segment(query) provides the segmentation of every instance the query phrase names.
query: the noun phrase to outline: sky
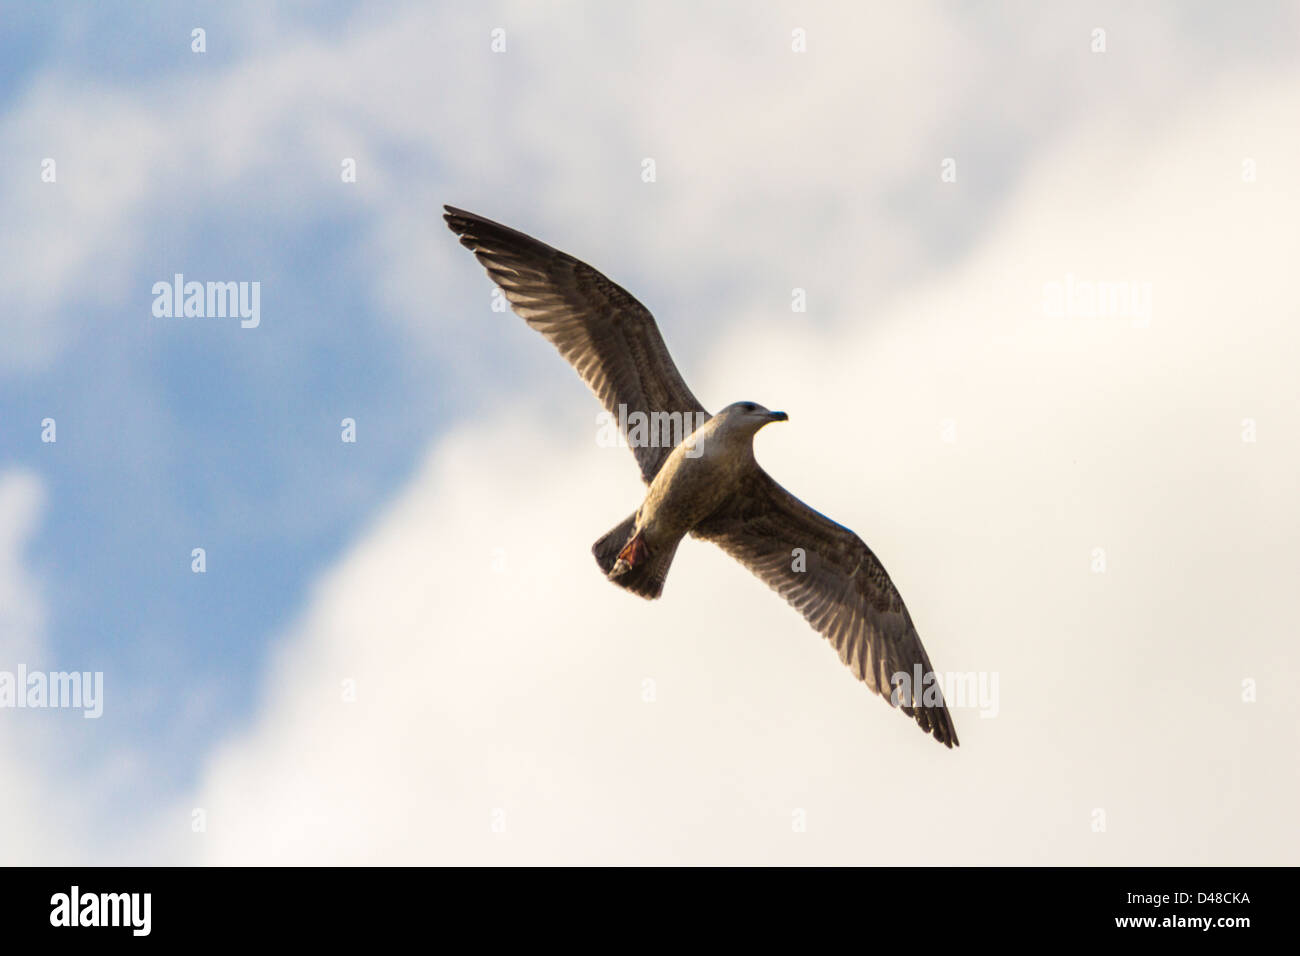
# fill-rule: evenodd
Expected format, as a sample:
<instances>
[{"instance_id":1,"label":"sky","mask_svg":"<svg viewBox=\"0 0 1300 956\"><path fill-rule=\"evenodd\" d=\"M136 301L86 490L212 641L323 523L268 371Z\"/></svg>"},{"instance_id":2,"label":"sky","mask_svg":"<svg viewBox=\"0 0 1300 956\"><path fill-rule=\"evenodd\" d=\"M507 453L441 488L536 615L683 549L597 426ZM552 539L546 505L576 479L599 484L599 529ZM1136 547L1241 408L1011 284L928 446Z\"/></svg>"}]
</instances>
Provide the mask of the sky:
<instances>
[{"instance_id":1,"label":"sky","mask_svg":"<svg viewBox=\"0 0 1300 956\"><path fill-rule=\"evenodd\" d=\"M1293 619L1300 468L1300 309L1292 285L1300 210L1300 4L1009 4L655 3L134 4L3 5L0 74L0 671L102 673L101 709L0 707L0 862L239 864L1296 864L1300 674ZM650 307L690 387L709 410L749 399L791 415L757 438L757 458L783 485L862 536L894 577L937 669L982 679L995 698L953 707L961 748L943 749L851 678L828 645L759 581L705 542L683 544L660 602L646 603L603 581L588 551L644 494L631 454L597 443L599 405L543 338L493 306L492 283L441 222L443 202L507 223L591 263ZM155 284L184 280L259 284L257 326L234 317L157 316Z\"/></svg>"}]
</instances>

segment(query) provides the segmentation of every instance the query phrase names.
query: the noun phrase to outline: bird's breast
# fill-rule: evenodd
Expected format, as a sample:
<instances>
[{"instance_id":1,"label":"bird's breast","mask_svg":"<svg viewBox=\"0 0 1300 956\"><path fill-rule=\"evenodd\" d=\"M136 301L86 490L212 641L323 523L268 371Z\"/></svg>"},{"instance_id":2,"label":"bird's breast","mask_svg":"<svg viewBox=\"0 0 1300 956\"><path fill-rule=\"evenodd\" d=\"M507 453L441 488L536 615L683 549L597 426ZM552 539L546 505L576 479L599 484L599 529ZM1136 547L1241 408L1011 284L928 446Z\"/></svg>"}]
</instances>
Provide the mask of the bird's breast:
<instances>
[{"instance_id":1,"label":"bird's breast","mask_svg":"<svg viewBox=\"0 0 1300 956\"><path fill-rule=\"evenodd\" d=\"M669 458L651 484L642 508L640 524L654 536L682 536L711 513L734 491L737 479L725 460L715 455L703 454L693 457L684 453L682 445Z\"/></svg>"}]
</instances>

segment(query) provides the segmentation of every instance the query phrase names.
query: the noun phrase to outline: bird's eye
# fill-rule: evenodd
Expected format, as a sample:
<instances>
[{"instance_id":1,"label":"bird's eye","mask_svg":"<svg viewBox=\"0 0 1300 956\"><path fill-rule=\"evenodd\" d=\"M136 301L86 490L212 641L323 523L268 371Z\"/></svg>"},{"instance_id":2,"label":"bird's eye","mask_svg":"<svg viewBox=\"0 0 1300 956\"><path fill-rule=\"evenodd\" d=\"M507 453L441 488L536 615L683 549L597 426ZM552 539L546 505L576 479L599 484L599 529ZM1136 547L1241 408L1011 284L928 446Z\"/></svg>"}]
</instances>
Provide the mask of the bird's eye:
<instances>
[{"instance_id":1,"label":"bird's eye","mask_svg":"<svg viewBox=\"0 0 1300 956\"><path fill-rule=\"evenodd\" d=\"M755 411L757 407L755 403L749 402L745 402L742 407L745 411L750 412Z\"/></svg>"}]
</instances>

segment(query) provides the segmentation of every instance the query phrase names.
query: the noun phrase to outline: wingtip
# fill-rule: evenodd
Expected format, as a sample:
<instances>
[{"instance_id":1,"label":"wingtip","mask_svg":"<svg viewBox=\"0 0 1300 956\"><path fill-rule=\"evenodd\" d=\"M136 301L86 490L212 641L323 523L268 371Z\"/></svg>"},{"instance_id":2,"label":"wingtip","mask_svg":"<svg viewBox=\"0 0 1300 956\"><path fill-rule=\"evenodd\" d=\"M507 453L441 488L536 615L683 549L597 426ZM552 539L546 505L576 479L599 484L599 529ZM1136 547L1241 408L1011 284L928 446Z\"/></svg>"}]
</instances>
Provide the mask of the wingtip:
<instances>
[{"instance_id":1,"label":"wingtip","mask_svg":"<svg viewBox=\"0 0 1300 956\"><path fill-rule=\"evenodd\" d=\"M482 218L450 205L444 205L443 219L449 230L458 237L460 244L473 252L477 252L478 242L476 238L477 234L481 228Z\"/></svg>"},{"instance_id":2,"label":"wingtip","mask_svg":"<svg viewBox=\"0 0 1300 956\"><path fill-rule=\"evenodd\" d=\"M470 212L448 204L443 204L443 219L450 229L460 236L470 227L472 223L480 218Z\"/></svg>"},{"instance_id":3,"label":"wingtip","mask_svg":"<svg viewBox=\"0 0 1300 956\"><path fill-rule=\"evenodd\" d=\"M935 738L949 749L959 747L960 743L950 716L945 708L940 722L933 727L931 731Z\"/></svg>"},{"instance_id":4,"label":"wingtip","mask_svg":"<svg viewBox=\"0 0 1300 956\"><path fill-rule=\"evenodd\" d=\"M482 235L493 234L518 235L531 242L536 241L485 217L449 204L444 204L443 218L451 230L461 237L461 241L469 248L475 248L467 240L468 234Z\"/></svg>"},{"instance_id":5,"label":"wingtip","mask_svg":"<svg viewBox=\"0 0 1300 956\"><path fill-rule=\"evenodd\" d=\"M937 709L938 713L931 713L929 707L923 706L919 708L904 708L904 712L914 720L922 731L949 749L961 746L951 716L945 704L940 704Z\"/></svg>"}]
</instances>

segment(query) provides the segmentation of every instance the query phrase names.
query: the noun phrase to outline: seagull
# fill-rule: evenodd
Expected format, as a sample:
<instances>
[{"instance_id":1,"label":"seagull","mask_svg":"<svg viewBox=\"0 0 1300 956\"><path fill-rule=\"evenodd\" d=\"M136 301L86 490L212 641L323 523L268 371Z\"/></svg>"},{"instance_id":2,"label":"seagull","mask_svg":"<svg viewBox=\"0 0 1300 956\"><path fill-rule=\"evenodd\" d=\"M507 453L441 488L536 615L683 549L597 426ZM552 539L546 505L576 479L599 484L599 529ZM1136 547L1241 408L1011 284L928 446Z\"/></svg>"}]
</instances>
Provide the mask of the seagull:
<instances>
[{"instance_id":1,"label":"seagull","mask_svg":"<svg viewBox=\"0 0 1300 956\"><path fill-rule=\"evenodd\" d=\"M586 263L509 227L452 206L444 206L446 223L485 268L517 314L549 340L589 386L611 416L617 416L649 490L639 508L593 544L595 560L610 582L649 600L659 598L679 543L688 535L715 543L784 598L834 647L855 676L949 749L959 743L936 676L904 602L880 561L855 533L815 510L781 487L757 464L752 437L769 423L788 421L788 415L749 401L735 402L711 417L681 378L651 313L632 295ZM625 425L639 414L642 421L703 422L676 441L659 441L659 431L633 437Z\"/></svg>"}]
</instances>

